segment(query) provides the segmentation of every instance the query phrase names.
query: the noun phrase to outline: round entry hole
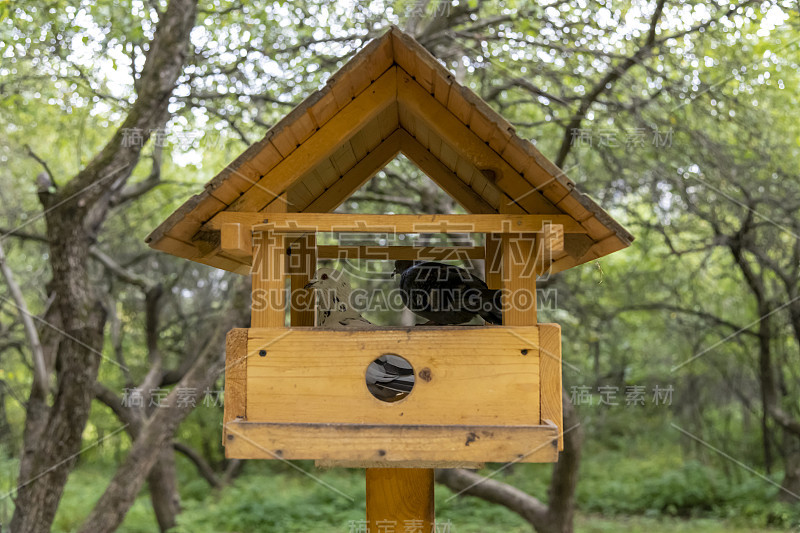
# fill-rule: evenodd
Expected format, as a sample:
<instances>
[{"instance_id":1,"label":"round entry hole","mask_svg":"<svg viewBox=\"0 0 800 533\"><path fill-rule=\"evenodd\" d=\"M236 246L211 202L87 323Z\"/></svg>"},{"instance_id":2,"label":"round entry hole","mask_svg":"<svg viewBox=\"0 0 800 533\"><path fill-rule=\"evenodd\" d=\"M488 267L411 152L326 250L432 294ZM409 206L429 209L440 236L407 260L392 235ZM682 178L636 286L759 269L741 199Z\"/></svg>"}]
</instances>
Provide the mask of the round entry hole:
<instances>
[{"instance_id":1,"label":"round entry hole","mask_svg":"<svg viewBox=\"0 0 800 533\"><path fill-rule=\"evenodd\" d=\"M406 359L398 355L392 354L384 354L373 361L367 366L365 379L368 390L377 399L386 402L396 402L408 396L413 388L415 380L414 369Z\"/></svg>"}]
</instances>

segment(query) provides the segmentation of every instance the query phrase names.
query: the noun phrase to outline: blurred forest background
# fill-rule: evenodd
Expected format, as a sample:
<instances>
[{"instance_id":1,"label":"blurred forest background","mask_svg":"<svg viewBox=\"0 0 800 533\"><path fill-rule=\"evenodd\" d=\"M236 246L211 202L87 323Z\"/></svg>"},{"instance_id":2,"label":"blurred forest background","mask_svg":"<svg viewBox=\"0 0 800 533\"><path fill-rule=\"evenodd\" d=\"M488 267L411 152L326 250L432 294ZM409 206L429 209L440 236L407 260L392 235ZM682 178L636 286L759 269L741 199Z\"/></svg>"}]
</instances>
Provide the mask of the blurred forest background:
<instances>
[{"instance_id":1,"label":"blurred forest background","mask_svg":"<svg viewBox=\"0 0 800 533\"><path fill-rule=\"evenodd\" d=\"M149 231L326 79L362 46L393 23L413 35L456 76L504 116L637 237L632 248L548 279L541 286L554 290L539 318L563 326L565 396L571 400L566 449L560 465L515 465L493 474L492 481L450 499L475 473L440 472L436 498L441 531L471 532L728 531L797 530L800 524L800 132L798 92L800 24L796 2L676 2L417 0L391 2L119 0L0 2L0 397L0 523L17 531L247 531L326 532L356 531L364 512L363 471L316 471L311 463L225 461L220 441L223 342L226 330L249 323L248 280L149 250L143 240ZM399 158L339 210L403 213L453 212L458 207L411 164ZM158 409L149 402L152 391L174 407ZM297 470L306 470L347 496L328 489ZM137 143L124 136L133 128L143 132ZM144 402L130 404L136 390L145 391Z\"/></svg>"}]
</instances>

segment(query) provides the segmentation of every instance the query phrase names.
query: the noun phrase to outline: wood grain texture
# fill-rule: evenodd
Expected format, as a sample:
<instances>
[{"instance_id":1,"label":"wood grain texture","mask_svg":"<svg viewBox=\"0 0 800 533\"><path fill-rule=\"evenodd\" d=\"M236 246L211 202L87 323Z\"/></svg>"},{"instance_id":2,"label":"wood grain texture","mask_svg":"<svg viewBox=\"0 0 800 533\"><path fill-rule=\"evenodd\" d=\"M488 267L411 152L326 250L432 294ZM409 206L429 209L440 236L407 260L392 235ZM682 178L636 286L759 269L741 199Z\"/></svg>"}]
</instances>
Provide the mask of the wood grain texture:
<instances>
[{"instance_id":1,"label":"wood grain texture","mask_svg":"<svg viewBox=\"0 0 800 533\"><path fill-rule=\"evenodd\" d=\"M496 213L497 209L490 204L422 145L404 130L401 136L401 151L432 180L470 213Z\"/></svg>"},{"instance_id":2,"label":"wood grain texture","mask_svg":"<svg viewBox=\"0 0 800 533\"><path fill-rule=\"evenodd\" d=\"M501 241L502 257L503 288L505 289L503 311L503 326L514 326L535 325L537 321L536 296L536 276L535 265L537 257L536 250L536 236L529 234L504 234Z\"/></svg>"},{"instance_id":3,"label":"wood grain texture","mask_svg":"<svg viewBox=\"0 0 800 533\"><path fill-rule=\"evenodd\" d=\"M252 247L252 243L251 228L238 223L229 223L221 225L220 236L220 250L239 259L251 260L253 254Z\"/></svg>"},{"instance_id":4,"label":"wood grain texture","mask_svg":"<svg viewBox=\"0 0 800 533\"><path fill-rule=\"evenodd\" d=\"M502 250L501 246L502 240L502 235L487 233L485 237L485 256L486 260L485 267L485 280L489 289L503 289L502 274Z\"/></svg>"},{"instance_id":5,"label":"wood grain texture","mask_svg":"<svg viewBox=\"0 0 800 533\"><path fill-rule=\"evenodd\" d=\"M354 98L295 150L282 160L242 196L231 205L231 209L239 211L256 211L260 209L280 193L285 190L300 176L311 169L322 160L328 158L341 146L343 141L349 138L394 101L396 92L396 68L390 68L379 77L370 87Z\"/></svg>"},{"instance_id":6,"label":"wood grain texture","mask_svg":"<svg viewBox=\"0 0 800 533\"><path fill-rule=\"evenodd\" d=\"M317 247L318 258L323 259L345 259L394 260L408 260L433 261L479 259L484 259L484 247L426 247L404 246L387 246L369 245L363 246L321 245Z\"/></svg>"},{"instance_id":7,"label":"wood grain texture","mask_svg":"<svg viewBox=\"0 0 800 533\"><path fill-rule=\"evenodd\" d=\"M303 211L314 212L327 212L335 209L354 193L387 164L396 157L400 150L399 134L392 134L345 172L317 198L309 205L303 208Z\"/></svg>"},{"instance_id":8,"label":"wood grain texture","mask_svg":"<svg viewBox=\"0 0 800 533\"><path fill-rule=\"evenodd\" d=\"M225 424L237 419L246 419L246 393L247 357L248 329L238 328L228 331L226 338L225 378L223 424L223 446L226 440Z\"/></svg>"},{"instance_id":9,"label":"wood grain texture","mask_svg":"<svg viewBox=\"0 0 800 533\"><path fill-rule=\"evenodd\" d=\"M563 435L562 376L561 343L561 327L557 324L539 324L540 336L540 369L541 419L544 424L548 419L558 427L559 436L558 441L558 450L563 450Z\"/></svg>"},{"instance_id":10,"label":"wood grain texture","mask_svg":"<svg viewBox=\"0 0 800 533\"><path fill-rule=\"evenodd\" d=\"M581 231L591 237L589 244L599 246L566 246L567 256L558 255L552 271L567 269L628 246L634 238L590 198L578 191L562 171L541 155L532 143L517 136L512 126L470 90L455 82L452 75L411 37L394 28L368 44L328 80L326 87L312 94L206 185L205 190L191 198L146 238L152 247L201 263L236 272L246 270L233 253L208 254L206 240L197 237L208 229L204 223L221 211L260 211L286 189L292 190L300 207L319 199L319 205L342 202L341 190L349 188L339 178L374 150L373 140L385 139L401 124L415 140L417 164L471 211L484 211L487 204L496 210L505 202L533 214L566 213L582 224ZM576 231L565 227L565 244Z\"/></svg>"},{"instance_id":11,"label":"wood grain texture","mask_svg":"<svg viewBox=\"0 0 800 533\"><path fill-rule=\"evenodd\" d=\"M222 212L208 223L209 228L216 229L219 224L226 222L237 222L246 223L248 219L254 223L254 231L261 229L283 233L326 232L430 233L532 233L541 232L546 224L563 224L565 233L584 233L584 229L567 215L526 215L496 214L446 215L396 215L321 213L291 213L266 216L262 213L248 213ZM256 222L265 219L266 223L260 224Z\"/></svg>"},{"instance_id":12,"label":"wood grain texture","mask_svg":"<svg viewBox=\"0 0 800 533\"><path fill-rule=\"evenodd\" d=\"M285 325L286 291L285 283L286 263L286 236L266 231L256 231L253 237L254 253L251 277L252 283L251 326L255 328L263 327L280 328Z\"/></svg>"},{"instance_id":13,"label":"wood grain texture","mask_svg":"<svg viewBox=\"0 0 800 533\"><path fill-rule=\"evenodd\" d=\"M255 422L235 420L227 425L226 457L244 459L281 459L290 460L313 459L325 462L341 461L369 463L375 462L406 467L413 464L427 464L441 466L455 463L506 462L554 462L557 458L557 445L558 429L554 424L539 424L524 426L341 424L283 423Z\"/></svg>"},{"instance_id":14,"label":"wood grain texture","mask_svg":"<svg viewBox=\"0 0 800 533\"><path fill-rule=\"evenodd\" d=\"M374 468L366 470L366 516L370 532L387 532L415 531L434 532L434 469L398 469ZM409 524L413 527L420 526L421 529L412 529Z\"/></svg>"},{"instance_id":15,"label":"wood grain texture","mask_svg":"<svg viewBox=\"0 0 800 533\"><path fill-rule=\"evenodd\" d=\"M447 460L439 460L435 461L429 460L389 461L381 460L341 460L319 459L315 461L315 466L319 468L358 468L362 469L371 468L461 468L466 469L479 470L485 467L485 463L479 462Z\"/></svg>"},{"instance_id":16,"label":"wood grain texture","mask_svg":"<svg viewBox=\"0 0 800 533\"><path fill-rule=\"evenodd\" d=\"M295 326L314 326L316 322L316 296L313 290L308 290L304 288L309 282L316 271L317 253L315 234L305 234L289 244L290 256L287 260L290 283L290 325Z\"/></svg>"},{"instance_id":17,"label":"wood grain texture","mask_svg":"<svg viewBox=\"0 0 800 533\"><path fill-rule=\"evenodd\" d=\"M549 213L558 214L562 212L542 195L481 138L467 127L468 121L454 113L454 110L441 104L427 92L405 71L399 67L397 95L401 109L405 108L429 125L431 129L458 153L480 169L496 169L497 175L496 184L529 213ZM451 90L450 94L452 98L459 91Z\"/></svg>"},{"instance_id":18,"label":"wood grain texture","mask_svg":"<svg viewBox=\"0 0 800 533\"><path fill-rule=\"evenodd\" d=\"M539 405L538 327L518 328L484 327L424 327L336 331L313 328L251 328L248 346L249 353L259 353L262 349L265 356L251 357L248 363L248 421L283 422L380 424L411 424L530 425L540 421ZM374 398L365 385L365 370L373 360L386 353L397 354L407 359L414 369L417 377L413 390L405 399L392 403L387 403Z\"/></svg>"}]
</instances>

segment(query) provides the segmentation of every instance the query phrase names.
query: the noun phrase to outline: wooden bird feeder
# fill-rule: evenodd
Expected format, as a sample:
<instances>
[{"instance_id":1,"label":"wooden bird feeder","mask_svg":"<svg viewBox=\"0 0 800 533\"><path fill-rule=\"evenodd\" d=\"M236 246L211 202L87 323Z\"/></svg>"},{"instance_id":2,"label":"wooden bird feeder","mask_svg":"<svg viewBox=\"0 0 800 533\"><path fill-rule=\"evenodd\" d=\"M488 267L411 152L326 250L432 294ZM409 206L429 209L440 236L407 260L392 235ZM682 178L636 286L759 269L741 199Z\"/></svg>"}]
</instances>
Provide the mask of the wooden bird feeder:
<instances>
[{"instance_id":1,"label":"wooden bird feeder","mask_svg":"<svg viewBox=\"0 0 800 533\"><path fill-rule=\"evenodd\" d=\"M555 462L562 445L561 338L558 324L537 324L535 297L537 275L562 271L627 247L634 238L527 141L517 136L512 126L454 77L413 39L394 27L368 45L312 94L167 219L146 239L153 248L221 269L252 276L253 298L251 329L235 329L228 334L223 439L229 459L313 459L322 464L368 468L368 521L409 518L432 521L432 467L476 466L486 462ZM303 288L315 271L318 258L378 259L485 259L488 286L508 291L502 326L385 328L338 331L315 328L315 309ZM401 152L466 209L468 215L371 215L330 213ZM403 246L316 246L317 232L400 233L485 233L485 246L453 249ZM370 395L364 380L366 366L386 353L403 356L413 367L416 380L412 392L401 401L386 403ZM413 493L419 505L395 505L391 498L404 498L404 491ZM285 324L287 300L291 300L290 327Z\"/></svg>"}]
</instances>

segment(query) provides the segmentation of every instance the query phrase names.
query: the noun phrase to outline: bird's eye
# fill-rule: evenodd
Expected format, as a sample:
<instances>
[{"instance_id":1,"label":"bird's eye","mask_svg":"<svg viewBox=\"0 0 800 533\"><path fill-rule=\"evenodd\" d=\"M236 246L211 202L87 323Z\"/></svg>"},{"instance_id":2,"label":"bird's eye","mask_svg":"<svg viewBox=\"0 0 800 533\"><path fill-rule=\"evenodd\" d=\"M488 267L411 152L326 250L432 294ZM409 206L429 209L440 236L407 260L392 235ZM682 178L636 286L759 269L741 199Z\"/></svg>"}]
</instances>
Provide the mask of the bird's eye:
<instances>
[{"instance_id":1,"label":"bird's eye","mask_svg":"<svg viewBox=\"0 0 800 533\"><path fill-rule=\"evenodd\" d=\"M321 277L322 280L326 280L328 279L328 275L326 274L322 274Z\"/></svg>"}]
</instances>

